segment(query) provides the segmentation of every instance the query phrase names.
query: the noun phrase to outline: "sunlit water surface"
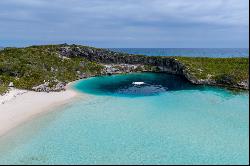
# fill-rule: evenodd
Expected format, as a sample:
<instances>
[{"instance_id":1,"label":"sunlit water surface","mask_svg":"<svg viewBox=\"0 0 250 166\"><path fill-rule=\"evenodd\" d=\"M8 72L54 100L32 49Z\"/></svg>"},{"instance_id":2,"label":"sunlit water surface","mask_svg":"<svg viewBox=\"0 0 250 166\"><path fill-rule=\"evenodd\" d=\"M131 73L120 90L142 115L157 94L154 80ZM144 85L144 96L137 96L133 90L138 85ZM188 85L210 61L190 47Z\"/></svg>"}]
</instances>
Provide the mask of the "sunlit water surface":
<instances>
[{"instance_id":1,"label":"sunlit water surface","mask_svg":"<svg viewBox=\"0 0 250 166\"><path fill-rule=\"evenodd\" d=\"M66 106L28 122L0 139L0 164L248 164L249 160L249 112L248 93L231 92L224 89L191 85L182 78L165 74L142 73L144 74L134 74L92 78L77 82L73 87L80 92L84 92L82 96ZM145 82L144 86L134 86L132 82Z\"/></svg>"}]
</instances>

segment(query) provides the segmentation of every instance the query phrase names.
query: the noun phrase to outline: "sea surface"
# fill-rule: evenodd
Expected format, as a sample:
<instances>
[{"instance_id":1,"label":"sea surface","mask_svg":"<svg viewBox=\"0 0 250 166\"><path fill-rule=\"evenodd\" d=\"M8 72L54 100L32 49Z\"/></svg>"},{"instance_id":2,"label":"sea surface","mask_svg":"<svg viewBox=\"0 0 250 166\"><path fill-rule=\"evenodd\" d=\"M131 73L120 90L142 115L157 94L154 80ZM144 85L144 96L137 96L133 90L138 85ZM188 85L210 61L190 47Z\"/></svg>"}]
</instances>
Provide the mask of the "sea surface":
<instances>
[{"instance_id":1,"label":"sea surface","mask_svg":"<svg viewBox=\"0 0 250 166\"><path fill-rule=\"evenodd\" d=\"M0 164L226 164L249 164L249 95L245 92L235 92L220 88L205 86L194 86L181 77L165 74L141 73L134 74L98 77L76 82L72 87L82 94L74 101L47 114L26 123L0 139ZM134 85L133 82L144 82L145 84L140 86Z\"/></svg>"},{"instance_id":2,"label":"sea surface","mask_svg":"<svg viewBox=\"0 0 250 166\"><path fill-rule=\"evenodd\" d=\"M178 56L197 57L220 57L224 58L229 57L249 57L249 48L110 48L110 50L126 53L133 54L137 54L153 56Z\"/></svg>"}]
</instances>

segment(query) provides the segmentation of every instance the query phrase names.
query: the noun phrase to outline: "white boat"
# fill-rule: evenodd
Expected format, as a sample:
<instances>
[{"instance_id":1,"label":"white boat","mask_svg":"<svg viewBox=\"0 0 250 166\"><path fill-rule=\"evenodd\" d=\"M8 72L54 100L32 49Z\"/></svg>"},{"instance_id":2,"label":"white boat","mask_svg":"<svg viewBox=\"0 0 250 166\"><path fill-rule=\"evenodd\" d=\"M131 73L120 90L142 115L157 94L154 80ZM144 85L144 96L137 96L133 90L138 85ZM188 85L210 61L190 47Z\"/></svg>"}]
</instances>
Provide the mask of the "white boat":
<instances>
[{"instance_id":1,"label":"white boat","mask_svg":"<svg viewBox=\"0 0 250 166\"><path fill-rule=\"evenodd\" d=\"M134 82L131 84L136 85L144 85L146 83L144 82Z\"/></svg>"}]
</instances>

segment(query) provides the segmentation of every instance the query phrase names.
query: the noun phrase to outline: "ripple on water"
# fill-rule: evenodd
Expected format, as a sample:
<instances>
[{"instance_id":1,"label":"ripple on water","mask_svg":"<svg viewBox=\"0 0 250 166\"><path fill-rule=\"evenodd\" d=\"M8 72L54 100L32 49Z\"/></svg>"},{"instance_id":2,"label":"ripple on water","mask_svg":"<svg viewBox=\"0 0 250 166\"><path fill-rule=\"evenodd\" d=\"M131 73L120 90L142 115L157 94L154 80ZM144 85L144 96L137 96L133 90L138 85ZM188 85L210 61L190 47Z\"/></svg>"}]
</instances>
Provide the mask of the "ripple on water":
<instances>
[{"instance_id":1,"label":"ripple on water","mask_svg":"<svg viewBox=\"0 0 250 166\"><path fill-rule=\"evenodd\" d=\"M77 82L75 86L78 90L90 94L82 100L75 101L60 111L56 111L40 117L29 122L4 137L0 139L0 164L7 164L248 164L249 160L249 94L235 94L223 89L207 87L196 87L179 77L163 74L142 73L142 74L121 75L108 77L99 77ZM144 82L148 84L141 87L133 86L132 82Z\"/></svg>"}]
</instances>

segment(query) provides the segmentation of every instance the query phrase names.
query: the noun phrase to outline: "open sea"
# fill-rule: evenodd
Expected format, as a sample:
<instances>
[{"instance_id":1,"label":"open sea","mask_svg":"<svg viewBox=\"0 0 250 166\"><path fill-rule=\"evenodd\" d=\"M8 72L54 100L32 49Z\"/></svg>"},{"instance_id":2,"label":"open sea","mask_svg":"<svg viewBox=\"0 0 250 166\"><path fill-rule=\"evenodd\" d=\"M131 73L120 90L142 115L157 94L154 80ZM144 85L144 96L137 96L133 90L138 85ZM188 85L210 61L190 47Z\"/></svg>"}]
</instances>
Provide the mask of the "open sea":
<instances>
[{"instance_id":1,"label":"open sea","mask_svg":"<svg viewBox=\"0 0 250 166\"><path fill-rule=\"evenodd\" d=\"M120 52L132 54L139 54L153 56L179 56L198 57L220 57L224 58L229 57L249 57L249 48L110 48L110 50Z\"/></svg>"},{"instance_id":2,"label":"open sea","mask_svg":"<svg viewBox=\"0 0 250 166\"><path fill-rule=\"evenodd\" d=\"M249 164L249 92L235 92L220 88L205 86L194 86L181 77L167 74L139 73L133 74L97 77L79 81L71 86L81 94L77 99L49 113L39 116L15 129L8 134L0 138L0 164L224 164ZM133 82L144 82L144 85L134 85Z\"/></svg>"}]
</instances>

